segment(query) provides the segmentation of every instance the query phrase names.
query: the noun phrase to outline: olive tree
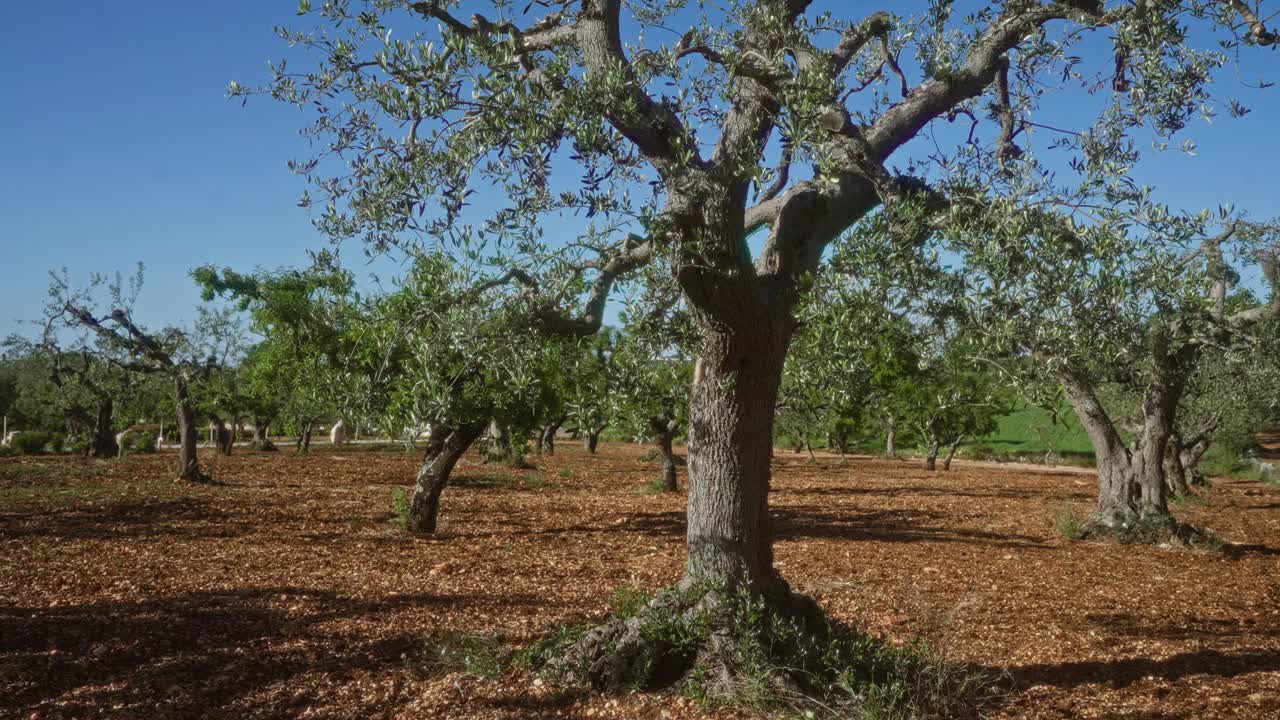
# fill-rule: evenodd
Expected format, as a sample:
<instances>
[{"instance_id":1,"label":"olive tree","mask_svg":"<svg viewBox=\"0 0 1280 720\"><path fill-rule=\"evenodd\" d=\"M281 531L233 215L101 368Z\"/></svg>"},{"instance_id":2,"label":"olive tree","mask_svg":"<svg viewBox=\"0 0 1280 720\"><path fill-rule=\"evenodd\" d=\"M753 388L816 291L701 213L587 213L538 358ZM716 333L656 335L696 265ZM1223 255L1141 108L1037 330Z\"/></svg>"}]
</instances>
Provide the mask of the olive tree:
<instances>
[{"instance_id":1,"label":"olive tree","mask_svg":"<svg viewBox=\"0 0 1280 720\"><path fill-rule=\"evenodd\" d=\"M307 454L316 421L335 413L338 356L343 352L341 339L352 308L360 303L351 273L339 267L333 254L323 252L314 254L310 267L244 272L207 265L191 271L206 303L220 297L230 302L233 309L249 314L250 330L264 338L247 356L248 363L238 377L225 377L237 390L224 399L236 411L249 411L255 419L254 443L260 450L271 443L265 436L266 428L275 417L289 418L296 425L298 454Z\"/></svg>"},{"instance_id":2,"label":"olive tree","mask_svg":"<svg viewBox=\"0 0 1280 720\"><path fill-rule=\"evenodd\" d=\"M1143 125L1173 133L1205 105L1214 69L1227 62L1229 49L1276 42L1253 5L1232 0L1011 2L983 4L962 15L949 2L931 3L913 17L898 17L887 11L809 13L810 0L745 0L721 5L644 0L553 0L525 5L492 2L496 14L457 18L451 0L331 0L315 6L303 0L300 13L319 15L314 27L280 32L298 53L274 67L273 79L261 91L314 113L308 133L321 151L292 165L313 182L302 204L318 208L317 225L336 240L360 239L372 250L458 239L468 224L482 231L492 277L518 286L538 323L551 332L583 335L599 330L613 282L662 256L670 268L698 328L697 364L689 402L691 434L686 589L743 590L786 615L813 615L813 603L793 593L774 567L768 495L775 404L804 278L820 269L826 248L850 227L879 214L901 223L949 205L927 182L978 156L1015 164L1043 127L1055 125L1039 101L1048 93L1107 88L1094 98L1100 134L1122 138ZM668 654L621 621L589 633L575 650L593 683L612 687L640 681ZM585 230L548 241L546 222L578 213L590 220ZM1189 45L1188 21L1217 33L1206 52ZM566 278L582 279L583 293L565 293ZM1086 156L1091 147L1069 142L1062 152ZM946 132L949 121L972 125L968 132ZM933 129L938 143L912 143ZM233 83L233 97L256 90Z\"/></svg>"},{"instance_id":3,"label":"olive tree","mask_svg":"<svg viewBox=\"0 0 1280 720\"><path fill-rule=\"evenodd\" d=\"M976 225L956 221L945 232L967 259L963 273L969 285L968 299L996 346L1006 343L1000 351L1032 354L1038 362L1021 366L1056 379L1094 447L1099 477L1099 504L1089 529L1097 533L1127 532L1136 526L1179 528L1169 514L1165 456L1176 428L1178 408L1207 346L1236 343L1280 307L1278 299L1229 309L1225 300L1228 281L1224 246L1236 238L1241 255L1260 262L1269 282L1278 279L1272 227L1222 215L1223 230L1210 234L1211 214L1181 215L1141 199L1131 206L1115 205L1069 216L1026 207L1019 199L983 203L981 213L970 216ZM1130 391L1131 402L1106 401L1107 385ZM1126 404L1134 410L1134 430L1126 434L1121 415Z\"/></svg>"},{"instance_id":4,"label":"olive tree","mask_svg":"<svg viewBox=\"0 0 1280 720\"><path fill-rule=\"evenodd\" d=\"M543 379L556 345L529 327L522 308L512 301L510 289L499 283L478 284L465 267L440 254L417 255L408 274L394 291L372 298L344 334L348 350L341 358L347 403L389 428L428 428L424 459L409 504L406 527L411 533L428 534L436 532L440 500L455 466L492 422L519 430L533 428L547 404Z\"/></svg>"},{"instance_id":5,"label":"olive tree","mask_svg":"<svg viewBox=\"0 0 1280 720\"><path fill-rule=\"evenodd\" d=\"M214 370L231 364L239 347L239 333L228 314L201 309L192 331L171 327L152 332L134 319L133 310L142 287L143 271L141 265L127 284L118 273L113 279L95 274L87 288L73 289L64 275L53 275L50 288L49 317L55 320L57 326L77 333L76 347L93 349L114 365L134 373L166 376L172 383L180 438L178 479L191 481L206 481L210 479L200 468L197 455L199 429L196 423L197 401L192 386L207 379Z\"/></svg>"}]
</instances>

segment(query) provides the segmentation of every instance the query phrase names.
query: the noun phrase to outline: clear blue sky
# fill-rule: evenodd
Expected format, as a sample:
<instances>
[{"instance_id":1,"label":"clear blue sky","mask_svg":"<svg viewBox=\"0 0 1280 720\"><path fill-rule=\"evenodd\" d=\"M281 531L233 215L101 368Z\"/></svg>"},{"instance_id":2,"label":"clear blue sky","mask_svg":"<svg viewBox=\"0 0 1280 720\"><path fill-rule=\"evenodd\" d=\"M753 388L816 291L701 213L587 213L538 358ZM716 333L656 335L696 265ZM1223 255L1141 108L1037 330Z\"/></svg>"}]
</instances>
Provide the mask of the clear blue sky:
<instances>
[{"instance_id":1,"label":"clear blue sky","mask_svg":"<svg viewBox=\"0 0 1280 720\"><path fill-rule=\"evenodd\" d=\"M68 267L74 280L85 280L91 271L131 270L139 259L147 264L147 284L138 314L149 323L181 322L192 318L198 298L186 271L207 261L247 268L305 262L305 250L325 243L295 204L302 187L284 166L287 159L305 154L295 132L306 120L299 112L265 99L244 107L224 99L228 81L256 82L267 78L266 61L283 57L286 50L272 32L273 25L294 22L295 0L225 0L210 3L137 0L127 3L97 3L80 0L10 1L0 13L0 60L8 75L0 105L0 334L28 330L21 322L39 316L50 268ZM1196 208L1232 201L1260 216L1279 214L1274 181L1280 149L1271 136L1280 114L1280 95L1240 90L1255 112L1243 120L1222 119L1212 126L1193 129L1201 150L1194 158L1170 152L1147 161L1140 178L1159 186L1161 198L1179 207ZM345 248L345 257L359 259L359 248ZM1253 81L1256 64L1244 77Z\"/></svg>"}]
</instances>

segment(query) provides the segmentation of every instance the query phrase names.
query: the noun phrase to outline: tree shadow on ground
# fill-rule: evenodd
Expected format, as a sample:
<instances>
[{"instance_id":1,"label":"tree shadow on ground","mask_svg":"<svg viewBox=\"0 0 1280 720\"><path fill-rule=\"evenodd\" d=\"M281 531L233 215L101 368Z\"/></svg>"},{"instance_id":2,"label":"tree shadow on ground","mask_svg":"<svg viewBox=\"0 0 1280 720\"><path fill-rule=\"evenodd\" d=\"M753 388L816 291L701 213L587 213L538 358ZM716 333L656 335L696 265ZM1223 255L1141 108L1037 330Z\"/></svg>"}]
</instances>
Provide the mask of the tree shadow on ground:
<instances>
[{"instance_id":1,"label":"tree shadow on ground","mask_svg":"<svg viewBox=\"0 0 1280 720\"><path fill-rule=\"evenodd\" d=\"M832 512L813 506L793 506L776 506L774 510L776 538L780 540L808 538L838 539L902 543L923 542L949 542L991 545L1001 547L1050 548L1038 537L1009 533L998 533L960 527L944 527L929 523L949 517L948 513L920 510L883 510L864 512Z\"/></svg>"},{"instance_id":2,"label":"tree shadow on ground","mask_svg":"<svg viewBox=\"0 0 1280 720\"><path fill-rule=\"evenodd\" d=\"M1093 500L1097 495L1082 491L1064 491L1053 487L1031 490L991 490L983 491L923 486L916 487L906 486L866 487L820 486L783 491L777 494L797 495L842 496L882 496L886 497L909 496L942 497L962 497L980 499L1023 499L1035 501L1056 500L1060 501L1073 500ZM1046 474L1046 478L1059 476ZM1079 476L1066 476L1077 480Z\"/></svg>"},{"instance_id":3,"label":"tree shadow on ground","mask_svg":"<svg viewBox=\"0 0 1280 720\"><path fill-rule=\"evenodd\" d=\"M1025 535L990 532L967 528L942 527L932 523L947 517L947 513L918 510L886 510L859 512L833 512L813 506L774 506L775 536L776 540L825 539L905 543L918 542L948 542L992 545L999 547L1050 548L1039 538ZM637 533L649 537L684 537L688 521L684 511L660 512L631 514L609 524L582 523L550 528L514 528L501 531L459 534L468 538L499 537L513 535L531 536L588 533L608 534L619 533Z\"/></svg>"},{"instance_id":4,"label":"tree shadow on ground","mask_svg":"<svg viewBox=\"0 0 1280 720\"><path fill-rule=\"evenodd\" d=\"M0 540L39 537L66 539L99 540L152 537L213 538L237 537L253 531L253 524L234 521L230 513L213 507L206 501L194 497L168 500L112 502L97 505L39 511L21 514L17 523L9 521L0 526Z\"/></svg>"},{"instance_id":5,"label":"tree shadow on ground","mask_svg":"<svg viewBox=\"0 0 1280 720\"><path fill-rule=\"evenodd\" d=\"M1019 689L1043 684L1066 689L1093 684L1105 685L1115 689L1122 688L1151 677L1172 681L1192 676L1203 675L1228 678L1253 673L1280 672L1280 651L1270 650L1236 653L1225 653L1215 650L1201 650L1176 654L1165 659L1139 658L1099 661L1082 661L1026 665L1003 669L1011 675L1013 685Z\"/></svg>"},{"instance_id":6,"label":"tree shadow on ground","mask_svg":"<svg viewBox=\"0 0 1280 720\"><path fill-rule=\"evenodd\" d=\"M410 633L371 636L341 632L329 623L360 621L384 613L415 607L483 607L495 612L511 605L541 605L539 598L517 594L486 596L421 594L392 596L371 600L346 597L329 591L295 587L263 587L238 590L198 592L175 597L135 602L102 602L62 607L0 607L0 707L39 709L42 716L84 717L111 707L114 717L206 717L215 710L238 716L280 713L282 703L299 709L318 700L313 697L280 698L280 693L294 694L288 681L308 673L342 678L411 663L428 650L423 635ZM372 714L387 708L367 707Z\"/></svg>"}]
</instances>

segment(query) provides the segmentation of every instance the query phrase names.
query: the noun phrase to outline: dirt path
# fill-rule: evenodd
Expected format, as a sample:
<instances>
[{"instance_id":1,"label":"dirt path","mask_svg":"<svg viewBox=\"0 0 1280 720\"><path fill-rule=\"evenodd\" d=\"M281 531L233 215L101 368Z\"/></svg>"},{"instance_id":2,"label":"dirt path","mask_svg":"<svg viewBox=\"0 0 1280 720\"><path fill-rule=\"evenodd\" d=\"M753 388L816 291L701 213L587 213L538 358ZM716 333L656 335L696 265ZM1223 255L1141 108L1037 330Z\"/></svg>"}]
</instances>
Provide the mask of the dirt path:
<instances>
[{"instance_id":1,"label":"dirt path","mask_svg":"<svg viewBox=\"0 0 1280 720\"><path fill-rule=\"evenodd\" d=\"M357 449L296 458L287 453L207 457L222 486L192 487L169 483L170 455L98 463L78 460L0 461L0 718L505 718L723 718L673 694L560 696L523 671L480 680L439 661L444 639L467 634L525 645L560 624L598 621L617 587L659 588L678 580L684 557L684 499L636 493L659 469L638 459L648 449L614 444L595 457L569 446L524 474L466 463L445 498L439 538L407 539L390 524L393 490L412 478L413 457ZM1052 515L1066 507L1086 513L1094 501L1094 482L1074 471L961 465L949 473L927 473L914 464L857 458L846 468L782 456L773 493L778 566L794 585L818 597L835 616L896 640L922 632L966 664L1008 671L1013 691L984 715L1000 719L1136 718L1152 720L1280 717L1280 487L1219 480L1206 501L1187 504L1177 511L1238 544L1229 556L1065 542L1052 531Z\"/></svg>"}]
</instances>

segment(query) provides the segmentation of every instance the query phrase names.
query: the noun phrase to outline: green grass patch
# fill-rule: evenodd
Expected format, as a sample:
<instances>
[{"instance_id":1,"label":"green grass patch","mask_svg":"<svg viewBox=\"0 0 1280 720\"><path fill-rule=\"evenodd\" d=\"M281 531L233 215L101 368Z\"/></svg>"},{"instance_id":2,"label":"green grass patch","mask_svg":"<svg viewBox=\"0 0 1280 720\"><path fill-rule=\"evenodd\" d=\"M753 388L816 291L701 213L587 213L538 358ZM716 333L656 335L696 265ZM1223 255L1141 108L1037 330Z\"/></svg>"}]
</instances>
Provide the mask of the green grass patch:
<instances>
[{"instance_id":1,"label":"green grass patch","mask_svg":"<svg viewBox=\"0 0 1280 720\"><path fill-rule=\"evenodd\" d=\"M573 471L568 468L561 468L558 472L558 476L562 479L568 479L573 477Z\"/></svg>"},{"instance_id":2,"label":"green grass patch","mask_svg":"<svg viewBox=\"0 0 1280 720\"><path fill-rule=\"evenodd\" d=\"M1079 514L1074 509L1065 508L1053 513L1052 524L1056 533L1069 540L1078 540L1084 537L1087 525L1087 517Z\"/></svg>"},{"instance_id":3,"label":"green grass patch","mask_svg":"<svg viewBox=\"0 0 1280 720\"><path fill-rule=\"evenodd\" d=\"M392 522L398 527L403 529L408 527L408 518L410 506L410 494L405 488L397 487L392 490L392 503L393 513Z\"/></svg>"}]
</instances>

